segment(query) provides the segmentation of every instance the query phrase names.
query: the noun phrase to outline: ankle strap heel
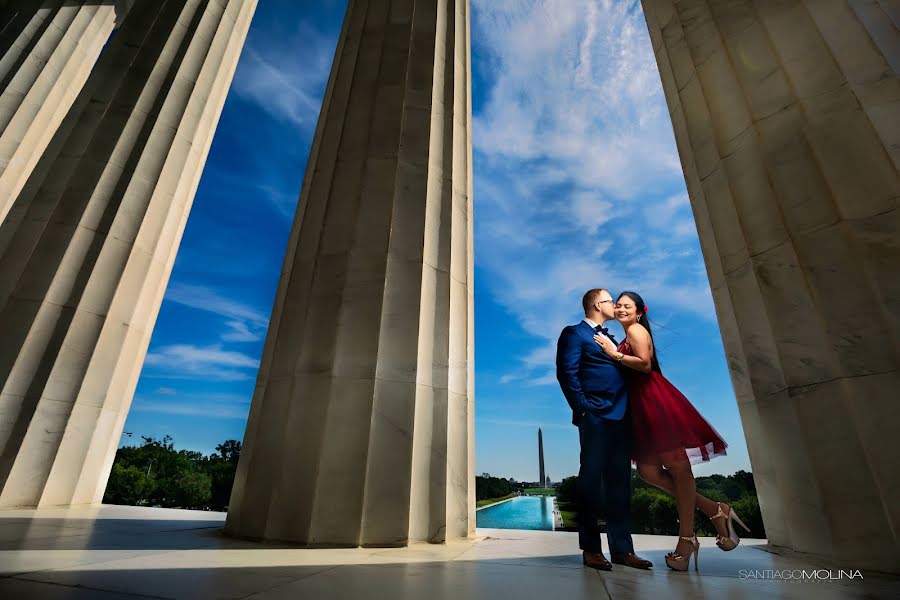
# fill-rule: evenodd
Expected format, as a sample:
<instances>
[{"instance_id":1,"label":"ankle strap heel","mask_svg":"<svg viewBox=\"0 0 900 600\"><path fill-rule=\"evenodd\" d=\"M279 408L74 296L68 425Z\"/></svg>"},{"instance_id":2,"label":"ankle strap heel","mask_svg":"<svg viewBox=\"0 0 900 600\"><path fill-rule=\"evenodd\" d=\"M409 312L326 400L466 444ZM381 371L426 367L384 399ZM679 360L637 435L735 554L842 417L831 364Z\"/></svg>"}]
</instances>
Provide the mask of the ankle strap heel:
<instances>
[{"instance_id":1,"label":"ankle strap heel","mask_svg":"<svg viewBox=\"0 0 900 600\"><path fill-rule=\"evenodd\" d=\"M690 563L691 553L683 555L673 552L665 556L666 565L671 569L679 571L687 571ZM699 551L699 541L695 534L689 537L685 536L679 536L679 539L691 542L693 547L692 552L694 559L695 571L699 571L698 565Z\"/></svg>"},{"instance_id":2,"label":"ankle strap heel","mask_svg":"<svg viewBox=\"0 0 900 600\"><path fill-rule=\"evenodd\" d=\"M717 534L717 546L724 551L728 551L732 550L738 546L740 542L740 538L736 532L733 523L735 521L749 533L749 529L738 516L730 506L727 514L722 509L722 504L717 502L717 513L710 518L711 520L720 517L724 517L727 530L727 535L723 535Z\"/></svg>"}]
</instances>

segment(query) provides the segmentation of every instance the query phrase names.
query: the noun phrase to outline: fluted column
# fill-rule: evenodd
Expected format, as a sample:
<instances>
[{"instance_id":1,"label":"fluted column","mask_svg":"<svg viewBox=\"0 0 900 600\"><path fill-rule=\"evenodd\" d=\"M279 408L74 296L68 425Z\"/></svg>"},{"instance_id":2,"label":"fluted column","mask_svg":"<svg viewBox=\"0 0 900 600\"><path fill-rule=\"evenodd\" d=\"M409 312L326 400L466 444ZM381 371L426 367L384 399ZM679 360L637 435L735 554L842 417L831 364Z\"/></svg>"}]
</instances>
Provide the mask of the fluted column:
<instances>
[{"instance_id":1,"label":"fluted column","mask_svg":"<svg viewBox=\"0 0 900 600\"><path fill-rule=\"evenodd\" d=\"M472 281L471 180L468 1L464 0L350 0L312 148L276 298L226 524L227 532L246 537L288 540L309 545L401 545L413 540L439 541L469 536L474 530L471 366Z\"/></svg>"},{"instance_id":2,"label":"fluted column","mask_svg":"<svg viewBox=\"0 0 900 600\"><path fill-rule=\"evenodd\" d=\"M0 228L0 401L0 506L65 505L100 501L199 178L255 6L256 0L141 0L136 3L89 78L81 94L16 202L17 219L7 219Z\"/></svg>"},{"instance_id":3,"label":"fluted column","mask_svg":"<svg viewBox=\"0 0 900 600\"><path fill-rule=\"evenodd\" d=\"M900 571L900 450L894 440L900 425L898 403L900 352L900 177L899 14L896 3L879 0L642 0L697 224L770 543L839 560L844 567Z\"/></svg>"},{"instance_id":4,"label":"fluted column","mask_svg":"<svg viewBox=\"0 0 900 600\"><path fill-rule=\"evenodd\" d=\"M117 17L114 0L12 0L0 9L0 144L0 223L5 218L13 203L85 82L112 30Z\"/></svg>"}]
</instances>

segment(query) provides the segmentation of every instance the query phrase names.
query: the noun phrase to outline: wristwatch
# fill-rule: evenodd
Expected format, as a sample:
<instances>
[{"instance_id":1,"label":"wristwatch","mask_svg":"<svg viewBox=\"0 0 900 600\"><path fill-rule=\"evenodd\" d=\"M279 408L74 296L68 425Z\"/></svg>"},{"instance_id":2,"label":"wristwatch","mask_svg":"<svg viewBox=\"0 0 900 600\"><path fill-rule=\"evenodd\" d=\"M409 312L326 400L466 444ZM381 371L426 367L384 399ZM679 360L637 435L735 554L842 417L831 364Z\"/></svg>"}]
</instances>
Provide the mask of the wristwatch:
<instances>
[{"instance_id":1,"label":"wristwatch","mask_svg":"<svg viewBox=\"0 0 900 600\"><path fill-rule=\"evenodd\" d=\"M615 358L616 361L621 362L623 361L625 355L623 353L619 352Z\"/></svg>"}]
</instances>

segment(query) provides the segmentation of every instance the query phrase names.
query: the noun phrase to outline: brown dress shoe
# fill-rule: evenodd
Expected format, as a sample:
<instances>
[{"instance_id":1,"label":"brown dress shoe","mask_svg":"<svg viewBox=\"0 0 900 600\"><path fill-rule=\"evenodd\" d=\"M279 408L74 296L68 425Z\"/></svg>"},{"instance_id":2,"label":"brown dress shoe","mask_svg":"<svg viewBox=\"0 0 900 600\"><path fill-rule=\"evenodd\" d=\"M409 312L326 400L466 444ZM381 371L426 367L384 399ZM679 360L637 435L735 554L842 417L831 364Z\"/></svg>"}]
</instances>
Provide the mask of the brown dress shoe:
<instances>
[{"instance_id":1,"label":"brown dress shoe","mask_svg":"<svg viewBox=\"0 0 900 600\"><path fill-rule=\"evenodd\" d=\"M623 553L621 554L612 554L611 557L613 563L620 564L630 567L640 569L649 569L652 567L652 563L648 560L640 558L635 553Z\"/></svg>"},{"instance_id":2,"label":"brown dress shoe","mask_svg":"<svg viewBox=\"0 0 900 600\"><path fill-rule=\"evenodd\" d=\"M591 568L607 571L612 571L612 564L606 559L602 553L598 553L583 551L583 564Z\"/></svg>"}]
</instances>

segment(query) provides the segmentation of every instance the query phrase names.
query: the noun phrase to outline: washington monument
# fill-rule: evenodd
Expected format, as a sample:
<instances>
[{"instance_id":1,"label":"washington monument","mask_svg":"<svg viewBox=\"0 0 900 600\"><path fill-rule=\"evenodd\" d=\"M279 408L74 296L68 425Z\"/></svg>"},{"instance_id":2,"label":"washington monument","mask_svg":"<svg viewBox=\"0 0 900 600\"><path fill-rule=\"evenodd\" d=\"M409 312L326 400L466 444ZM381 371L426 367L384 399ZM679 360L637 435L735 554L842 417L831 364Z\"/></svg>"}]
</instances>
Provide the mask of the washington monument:
<instances>
[{"instance_id":1,"label":"washington monument","mask_svg":"<svg viewBox=\"0 0 900 600\"><path fill-rule=\"evenodd\" d=\"M542 432L539 427L538 435L539 457L539 486L542 487L546 485L544 461L543 445L542 440Z\"/></svg>"}]
</instances>

